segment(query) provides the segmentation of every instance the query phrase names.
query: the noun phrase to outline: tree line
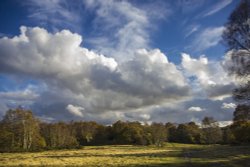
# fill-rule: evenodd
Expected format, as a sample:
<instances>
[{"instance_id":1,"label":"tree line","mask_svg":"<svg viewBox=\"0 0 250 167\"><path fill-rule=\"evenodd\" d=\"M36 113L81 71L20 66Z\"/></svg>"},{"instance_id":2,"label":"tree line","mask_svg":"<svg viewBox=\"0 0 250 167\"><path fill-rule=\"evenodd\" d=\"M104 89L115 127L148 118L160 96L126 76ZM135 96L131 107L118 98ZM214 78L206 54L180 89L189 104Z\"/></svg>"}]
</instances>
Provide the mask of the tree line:
<instances>
[{"instance_id":1,"label":"tree line","mask_svg":"<svg viewBox=\"0 0 250 167\"><path fill-rule=\"evenodd\" d=\"M93 145L121 145L125 144L140 145L151 145L153 144L159 147L164 146L165 142L200 144L243 144L250 143L250 122L245 120L235 121L232 125L221 128L218 126L218 122L211 117L205 117L202 122L202 125L197 125L196 123L192 122L180 124L168 123L164 124L162 123L142 124L139 122L128 122L118 121L109 126L99 124L93 121L89 122L78 121L49 123L41 122L39 119L35 118L31 111L20 108L13 110L8 110L0 123L0 152L23 151L36 151L48 149L58 149L81 148L82 146Z\"/></svg>"}]
</instances>

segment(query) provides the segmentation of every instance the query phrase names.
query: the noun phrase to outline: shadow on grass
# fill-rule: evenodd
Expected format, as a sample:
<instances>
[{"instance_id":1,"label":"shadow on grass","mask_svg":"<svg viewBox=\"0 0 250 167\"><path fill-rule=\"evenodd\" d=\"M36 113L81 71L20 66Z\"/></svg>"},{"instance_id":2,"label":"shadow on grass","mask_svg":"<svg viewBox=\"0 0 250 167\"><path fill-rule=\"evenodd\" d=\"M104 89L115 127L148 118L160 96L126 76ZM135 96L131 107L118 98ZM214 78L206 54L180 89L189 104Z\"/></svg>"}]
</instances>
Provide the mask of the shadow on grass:
<instances>
[{"instance_id":1,"label":"shadow on grass","mask_svg":"<svg viewBox=\"0 0 250 167\"><path fill-rule=\"evenodd\" d=\"M78 153L71 155L49 155L41 156L39 157L54 158L71 158L78 157L76 158L93 157L100 157L123 158L131 158L133 159L145 157L148 158L158 158L162 160L156 163L144 164L135 164L123 165L121 164L117 166L148 167L246 167L250 166L250 146L225 146L215 145L213 146L202 146L198 148L179 148L174 151L161 149L163 151L155 153L156 152L150 153L133 153L115 154L109 153L111 154L102 154L101 149L99 154L93 153L95 154L87 153ZM170 157L174 158L174 161L169 161L168 158Z\"/></svg>"},{"instance_id":2,"label":"shadow on grass","mask_svg":"<svg viewBox=\"0 0 250 167\"><path fill-rule=\"evenodd\" d=\"M234 160L230 160L222 162L194 162L176 163L164 163L158 164L160 163L146 165L140 164L142 165L134 165L134 167L146 167L144 166L153 167L249 167L250 165L250 158L239 158L241 159Z\"/></svg>"},{"instance_id":3,"label":"shadow on grass","mask_svg":"<svg viewBox=\"0 0 250 167\"><path fill-rule=\"evenodd\" d=\"M74 155L45 155L37 157L35 158L42 158L40 157L47 158L68 158L91 157L124 157L124 158L129 157L139 158L142 157L147 157L151 158L156 157L162 158L163 157L177 157L181 156L181 152L179 151L161 151L163 152L151 153L138 153L120 154L101 154L103 153L98 154L94 153L95 154L87 153L81 153Z\"/></svg>"},{"instance_id":4,"label":"shadow on grass","mask_svg":"<svg viewBox=\"0 0 250 167\"><path fill-rule=\"evenodd\" d=\"M229 146L213 145L215 146L206 147L198 149L191 149L183 150L183 154L187 153L192 158L204 158L208 159L221 158L227 158L244 155L250 155L250 147L248 146Z\"/></svg>"}]
</instances>

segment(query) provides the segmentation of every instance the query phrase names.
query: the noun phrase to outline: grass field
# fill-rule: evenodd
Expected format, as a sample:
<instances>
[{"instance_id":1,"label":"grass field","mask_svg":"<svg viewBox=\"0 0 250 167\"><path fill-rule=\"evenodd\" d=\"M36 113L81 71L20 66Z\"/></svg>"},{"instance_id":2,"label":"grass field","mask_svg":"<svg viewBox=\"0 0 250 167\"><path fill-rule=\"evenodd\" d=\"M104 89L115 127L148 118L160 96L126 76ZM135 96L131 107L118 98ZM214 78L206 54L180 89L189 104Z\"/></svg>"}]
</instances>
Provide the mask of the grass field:
<instances>
[{"instance_id":1,"label":"grass field","mask_svg":"<svg viewBox=\"0 0 250 167\"><path fill-rule=\"evenodd\" d=\"M213 145L209 146L180 144L166 144L163 148L159 148L152 146L132 146L128 145L124 146L87 146L77 150L65 150L47 151L35 153L0 153L0 166L72 166L84 166L88 167L95 166L101 166L105 167L114 166L140 166L138 167L147 166L159 166L176 167L180 166L187 167L199 166L206 167L246 167L250 166L250 146L229 146Z\"/></svg>"}]
</instances>

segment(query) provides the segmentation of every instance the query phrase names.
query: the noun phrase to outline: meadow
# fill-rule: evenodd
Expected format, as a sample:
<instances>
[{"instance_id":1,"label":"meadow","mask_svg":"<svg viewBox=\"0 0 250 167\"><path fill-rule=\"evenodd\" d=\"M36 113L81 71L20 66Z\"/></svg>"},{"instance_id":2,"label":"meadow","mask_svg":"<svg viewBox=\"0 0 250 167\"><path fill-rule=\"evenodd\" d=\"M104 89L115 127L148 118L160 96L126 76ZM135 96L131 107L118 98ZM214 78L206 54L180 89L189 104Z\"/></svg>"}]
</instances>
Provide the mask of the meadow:
<instances>
[{"instance_id":1,"label":"meadow","mask_svg":"<svg viewBox=\"0 0 250 167\"><path fill-rule=\"evenodd\" d=\"M130 145L94 146L86 146L81 149L67 150L58 150L28 153L0 153L0 166L73 166L84 166L88 167L95 166L105 167L114 166L120 166L124 167L127 166L131 167L136 166L142 167L143 166L157 166L180 167L193 167L197 166L208 167L245 167L250 166L250 146L239 146L217 145L201 145L179 144L166 143L164 147L159 148L154 146L134 146Z\"/></svg>"}]
</instances>

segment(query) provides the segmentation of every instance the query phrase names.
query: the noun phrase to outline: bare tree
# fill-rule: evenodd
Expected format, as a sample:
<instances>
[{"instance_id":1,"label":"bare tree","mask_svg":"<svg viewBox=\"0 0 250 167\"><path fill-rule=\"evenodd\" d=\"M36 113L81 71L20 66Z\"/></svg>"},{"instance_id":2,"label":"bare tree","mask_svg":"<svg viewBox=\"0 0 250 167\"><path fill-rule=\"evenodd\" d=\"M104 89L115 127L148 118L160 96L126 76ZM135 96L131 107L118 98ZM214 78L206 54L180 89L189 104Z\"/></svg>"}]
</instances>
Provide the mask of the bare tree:
<instances>
[{"instance_id":1,"label":"bare tree","mask_svg":"<svg viewBox=\"0 0 250 167\"><path fill-rule=\"evenodd\" d=\"M232 63L229 69L230 74L234 74L241 79L242 83L238 88L233 91L234 98L239 104L244 106L250 108L250 0L242 0L238 6L232 13L229 18L224 30L223 37L224 41L228 48ZM249 117L250 113L245 111L246 117ZM234 112L242 112L242 110L237 110ZM236 113L233 115L240 115L242 114ZM234 120L237 121L236 117Z\"/></svg>"}]
</instances>

